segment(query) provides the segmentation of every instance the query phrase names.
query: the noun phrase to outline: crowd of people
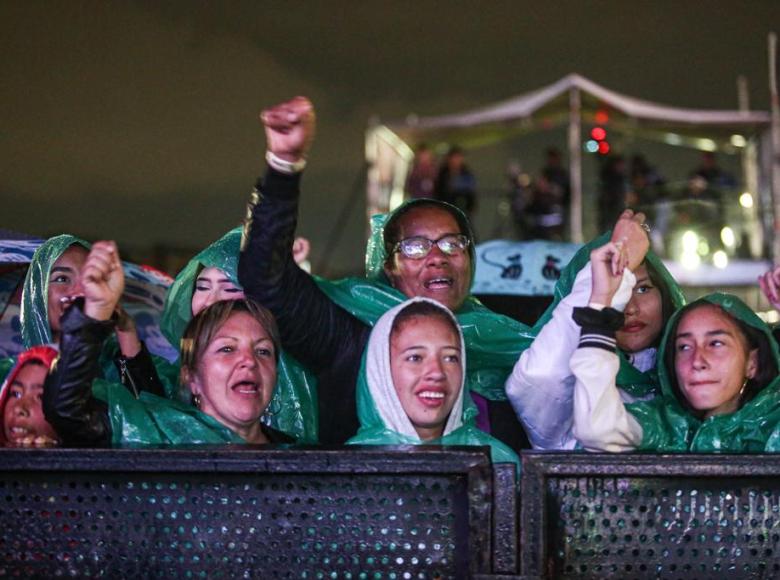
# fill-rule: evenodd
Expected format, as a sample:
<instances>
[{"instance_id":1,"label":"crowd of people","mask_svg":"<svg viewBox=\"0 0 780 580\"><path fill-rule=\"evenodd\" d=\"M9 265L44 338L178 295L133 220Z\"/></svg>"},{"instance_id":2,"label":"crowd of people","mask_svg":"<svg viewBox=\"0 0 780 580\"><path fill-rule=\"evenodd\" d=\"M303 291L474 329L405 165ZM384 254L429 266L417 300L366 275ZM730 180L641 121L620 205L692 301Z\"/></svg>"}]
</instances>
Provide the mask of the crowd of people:
<instances>
[{"instance_id":1,"label":"crowd of people","mask_svg":"<svg viewBox=\"0 0 780 580\"><path fill-rule=\"evenodd\" d=\"M524 430L534 449L764 452L780 449L779 349L770 328L736 296L716 292L687 304L678 285L651 249L645 215L626 209L610 225L609 231L582 248L561 274L552 306L530 327L486 308L470 292L475 266L474 238L467 214L473 207L473 183L460 150L452 150L437 180L451 185L446 196L430 184L392 213L375 217L366 249L366 276L333 281L315 277L297 265L293 249L302 194L300 186L315 126L313 105L299 97L264 111L267 168L250 198L243 227L234 229L190 260L169 288L161 321L161 333L180 350L175 364L152 355L139 338L131 317L121 308L124 274L117 245L109 240L90 243L70 235L54 236L39 247L30 265L23 289L21 322L26 351L12 359L0 360L0 442L14 446L237 443L417 444L489 446L494 461L519 464L517 449L491 435L507 432L501 404L514 408L513 427ZM780 307L780 269L765 274L759 282L770 303ZM550 170L549 183L561 182L561 173Z\"/></svg>"}]
</instances>

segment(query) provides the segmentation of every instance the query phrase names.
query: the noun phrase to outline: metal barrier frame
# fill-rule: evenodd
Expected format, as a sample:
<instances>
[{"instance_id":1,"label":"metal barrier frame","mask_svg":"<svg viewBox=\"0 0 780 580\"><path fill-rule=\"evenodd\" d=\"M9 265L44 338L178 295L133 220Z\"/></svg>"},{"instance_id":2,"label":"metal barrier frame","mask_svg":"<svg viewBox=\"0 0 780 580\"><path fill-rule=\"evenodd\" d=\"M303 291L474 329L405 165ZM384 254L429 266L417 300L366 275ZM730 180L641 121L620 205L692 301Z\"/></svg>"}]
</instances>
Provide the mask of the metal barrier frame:
<instances>
[{"instance_id":1,"label":"metal barrier frame","mask_svg":"<svg viewBox=\"0 0 780 580\"><path fill-rule=\"evenodd\" d=\"M257 475L348 474L356 479L378 476L431 475L465 478L466 500L465 519L459 516L454 525L460 529L459 537L467 537L468 546L458 546L458 561L464 564L463 577L490 577L494 574L515 574L517 567L518 509L515 465L491 465L488 447L432 446L267 447L237 446L97 449L0 449L0 480L12 481L26 473L38 478L43 471L53 478L63 477L68 473L115 473L183 474L248 474Z\"/></svg>"},{"instance_id":2,"label":"metal barrier frame","mask_svg":"<svg viewBox=\"0 0 780 580\"><path fill-rule=\"evenodd\" d=\"M551 525L548 519L548 480L566 477L621 477L638 478L649 477L676 478L780 477L780 455L652 454L626 454L547 452L522 452L520 559L520 575L524 578L549 578L551 573L549 566L551 555L555 548L550 541Z\"/></svg>"}]
</instances>

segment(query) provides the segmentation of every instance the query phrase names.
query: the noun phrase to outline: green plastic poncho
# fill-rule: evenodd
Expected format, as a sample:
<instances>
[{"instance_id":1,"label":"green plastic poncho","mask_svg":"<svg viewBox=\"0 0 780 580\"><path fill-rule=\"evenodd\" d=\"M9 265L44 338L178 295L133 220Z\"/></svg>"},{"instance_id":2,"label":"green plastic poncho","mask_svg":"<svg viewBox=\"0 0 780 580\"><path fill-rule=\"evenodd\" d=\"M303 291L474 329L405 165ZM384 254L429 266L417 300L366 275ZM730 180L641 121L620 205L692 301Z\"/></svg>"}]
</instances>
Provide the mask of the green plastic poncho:
<instances>
[{"instance_id":1,"label":"green plastic poncho","mask_svg":"<svg viewBox=\"0 0 780 580\"><path fill-rule=\"evenodd\" d=\"M232 230L191 259L177 276L167 292L160 324L162 333L172 345L178 347L185 329L192 317L192 298L198 274L205 268L217 268L223 271L235 286L239 287L237 272L240 247L241 231L240 227ZM271 427L288 434L300 442L317 442L318 422L316 392L316 380L291 356L282 350L277 368L278 377L273 397L264 418ZM163 361L157 371L169 378L163 383L177 384L179 367ZM176 396L174 392L168 392L169 397Z\"/></svg>"},{"instance_id":2,"label":"green plastic poncho","mask_svg":"<svg viewBox=\"0 0 780 580\"><path fill-rule=\"evenodd\" d=\"M780 451L780 377L776 378L736 412L730 414L713 416L703 421L686 410L675 395L670 380L670 374L675 370L667 368L660 362L658 372L662 395L650 401L634 403L626 406L642 427L643 439L639 449L663 452L687 451L696 452L747 452ZM760 331L768 342L771 355L780 369L780 357L777 346L767 325L736 296L722 293L715 293L706 296L677 311L668 323L659 352L659 362L664 360L662 356L666 349L674 347L674 339L671 334L682 314L694 306L704 302L716 305L735 318Z\"/></svg>"},{"instance_id":3,"label":"green plastic poncho","mask_svg":"<svg viewBox=\"0 0 780 580\"><path fill-rule=\"evenodd\" d=\"M450 311L437 303L426 298L417 297L408 300L392 308L379 318L372 331L362 360L357 389L357 400L360 428L357 434L346 443L351 444L388 445L410 444L490 446L493 463L514 463L520 468L519 457L507 446L477 428L475 422L477 411L470 397L464 397L464 380L462 376L457 398L449 415L440 438L430 441L421 440L402 406L394 387L390 369L390 336L393 322L398 314L408 305L418 302L430 303L452 317ZM459 333L461 347L465 353L463 333ZM466 369L466 355L461 362Z\"/></svg>"},{"instance_id":4,"label":"green plastic poncho","mask_svg":"<svg viewBox=\"0 0 780 580\"><path fill-rule=\"evenodd\" d=\"M571 293L576 276L585 266L589 264L591 251L605 244L610 240L611 232L606 232L582 247L563 270L554 290L554 300L534 326L532 330L534 336L538 334L541 329L552 317L555 308L561 300ZM616 381L618 387L636 398L644 398L658 393L658 379L656 369L643 372L633 366L623 352L617 351L620 358L620 366ZM655 253L649 250L645 259L656 271L667 287L673 306L673 310L677 310L685 304L685 298L681 289L661 260Z\"/></svg>"},{"instance_id":5,"label":"green plastic poncho","mask_svg":"<svg viewBox=\"0 0 780 580\"><path fill-rule=\"evenodd\" d=\"M92 391L94 396L106 403L112 431L112 445L153 445L246 443L242 438L210 416L199 411L196 407L145 392L137 399L122 385L98 379L93 382Z\"/></svg>"},{"instance_id":6,"label":"green plastic poncho","mask_svg":"<svg viewBox=\"0 0 780 580\"><path fill-rule=\"evenodd\" d=\"M89 243L72 235L62 234L48 239L36 250L26 273L23 289L20 319L23 344L26 349L33 346L51 344L53 340L48 315L48 295L50 272L53 265L68 248L73 245L79 245L89 251L91 247Z\"/></svg>"},{"instance_id":7,"label":"green plastic poncho","mask_svg":"<svg viewBox=\"0 0 780 580\"><path fill-rule=\"evenodd\" d=\"M39 345L53 344L53 338L48 316L48 297L51 268L64 252L72 245L78 245L89 251L92 245L80 238L67 234L63 234L47 239L35 252L27 271L23 288L20 316L22 339L26 349ZM119 353L119 345L114 335L104 343L100 358L100 365L105 379L115 382L121 382L114 360Z\"/></svg>"},{"instance_id":8,"label":"green plastic poncho","mask_svg":"<svg viewBox=\"0 0 780 580\"><path fill-rule=\"evenodd\" d=\"M506 401L504 383L523 350L529 346L533 338L529 327L503 315L493 312L470 295L455 314L464 336L469 363L466 379L466 387L490 400ZM405 301L408 297L390 285L383 271L386 254L383 241L383 231L387 220L395 213L375 215L371 221L371 233L366 252L366 278L349 278L338 281L330 281L320 278L315 278L318 285L330 299L368 325L373 326L380 317L391 308ZM475 252L472 243L469 248L471 258L472 280L475 267ZM421 202L429 204L431 200L409 201L401 207ZM462 214L457 208L450 206L452 210ZM467 223L464 215L463 222Z\"/></svg>"}]
</instances>

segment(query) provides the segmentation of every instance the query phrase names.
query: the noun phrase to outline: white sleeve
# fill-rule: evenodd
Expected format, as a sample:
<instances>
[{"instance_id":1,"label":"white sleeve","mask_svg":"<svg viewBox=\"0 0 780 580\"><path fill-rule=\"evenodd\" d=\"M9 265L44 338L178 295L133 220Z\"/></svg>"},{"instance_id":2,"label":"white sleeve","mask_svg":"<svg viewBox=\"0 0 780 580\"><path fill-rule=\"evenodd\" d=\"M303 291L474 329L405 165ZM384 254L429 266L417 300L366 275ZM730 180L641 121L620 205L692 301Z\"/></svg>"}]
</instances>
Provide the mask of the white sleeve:
<instances>
[{"instance_id":1,"label":"white sleeve","mask_svg":"<svg viewBox=\"0 0 780 580\"><path fill-rule=\"evenodd\" d=\"M615 352L596 347L579 347L573 355L570 364L575 377L573 434L585 449L592 451L603 451L616 452L633 450L641 444L643 432L640 425L626 409L615 380L619 367L619 358Z\"/></svg>"},{"instance_id":2,"label":"white sleeve","mask_svg":"<svg viewBox=\"0 0 780 580\"><path fill-rule=\"evenodd\" d=\"M592 291L592 270L589 262L577 274L571 292L561 300L554 310L551 319L541 330L530 346L521 355L505 385L507 396L522 423L531 443L535 449L557 450L574 448L577 442L572 432L574 378L570 369L570 362L579 342L580 328L572 318L573 308L587 306ZM625 308L636 280L635 276L626 269L620 286L612 302L613 307L620 310Z\"/></svg>"},{"instance_id":3,"label":"white sleeve","mask_svg":"<svg viewBox=\"0 0 780 580\"><path fill-rule=\"evenodd\" d=\"M589 262L577 275L571 293L561 300L553 311L551 319L543 327L528 349L522 353L505 385L507 396L524 427L531 443L535 449L572 449L576 443L571 434L573 408L572 404L573 383L568 364L579 340L579 328L572 318L573 307L587 305L591 291L591 270Z\"/></svg>"}]
</instances>

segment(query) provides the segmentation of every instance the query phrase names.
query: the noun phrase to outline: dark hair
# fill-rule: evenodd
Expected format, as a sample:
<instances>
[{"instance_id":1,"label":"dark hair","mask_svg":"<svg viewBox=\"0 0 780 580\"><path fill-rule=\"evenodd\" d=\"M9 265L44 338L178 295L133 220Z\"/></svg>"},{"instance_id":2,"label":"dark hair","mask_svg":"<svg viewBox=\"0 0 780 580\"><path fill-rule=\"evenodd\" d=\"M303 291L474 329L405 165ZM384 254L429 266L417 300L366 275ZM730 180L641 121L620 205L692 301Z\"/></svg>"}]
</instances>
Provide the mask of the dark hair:
<instances>
[{"instance_id":1,"label":"dark hair","mask_svg":"<svg viewBox=\"0 0 780 580\"><path fill-rule=\"evenodd\" d=\"M226 321L235 313L245 312L255 319L268 334L274 349L274 356L277 364L279 360L281 344L278 328L273 315L264 307L249 299L225 300L216 302L201 311L191 319L184 331L180 346L181 376L181 384L180 395L183 400L190 401L191 395L187 383L188 376L196 371L198 365L206 349L211 342L214 336Z\"/></svg>"},{"instance_id":2,"label":"dark hair","mask_svg":"<svg viewBox=\"0 0 780 580\"><path fill-rule=\"evenodd\" d=\"M652 263L645 259L641 264L645 266L648 276L654 287L658 289L661 297L662 311L662 330L666 325L675 311L675 305L673 300L671 291L666 280ZM659 345L663 335L661 331L652 346L656 347Z\"/></svg>"},{"instance_id":3,"label":"dark hair","mask_svg":"<svg viewBox=\"0 0 780 580\"><path fill-rule=\"evenodd\" d=\"M716 307L729 317L736 325L748 345L748 351L757 350L757 370L755 376L747 380L740 402L740 408L755 397L758 393L775 379L778 374L778 369L770 340L763 332L735 317L718 305L704 300L698 300L683 308L674 324L668 331L668 340L664 354L664 364L675 396L684 408L693 415L701 417L702 413L692 407L680 389L676 376L675 363L676 351L674 347L674 339L679 325L684 315L706 306Z\"/></svg>"},{"instance_id":4,"label":"dark hair","mask_svg":"<svg viewBox=\"0 0 780 580\"><path fill-rule=\"evenodd\" d=\"M417 317L426 317L437 318L447 323L456 335L460 337L460 330L457 324L453 318L443 306L439 306L428 301L417 301L411 303L405 307L398 313L393 321L390 334L391 337L401 330L402 327L410 320Z\"/></svg>"},{"instance_id":5,"label":"dark hair","mask_svg":"<svg viewBox=\"0 0 780 580\"><path fill-rule=\"evenodd\" d=\"M396 243L400 241L402 218L408 214L419 209L431 208L445 212L452 216L456 222L458 226L460 234L466 235L473 244L473 235L470 224L464 214L456 207L445 202L431 199L421 199L409 202L402 206L392 214L386 223L383 229L383 243L386 256L385 261L385 265L389 267L391 265L393 250Z\"/></svg>"}]
</instances>

